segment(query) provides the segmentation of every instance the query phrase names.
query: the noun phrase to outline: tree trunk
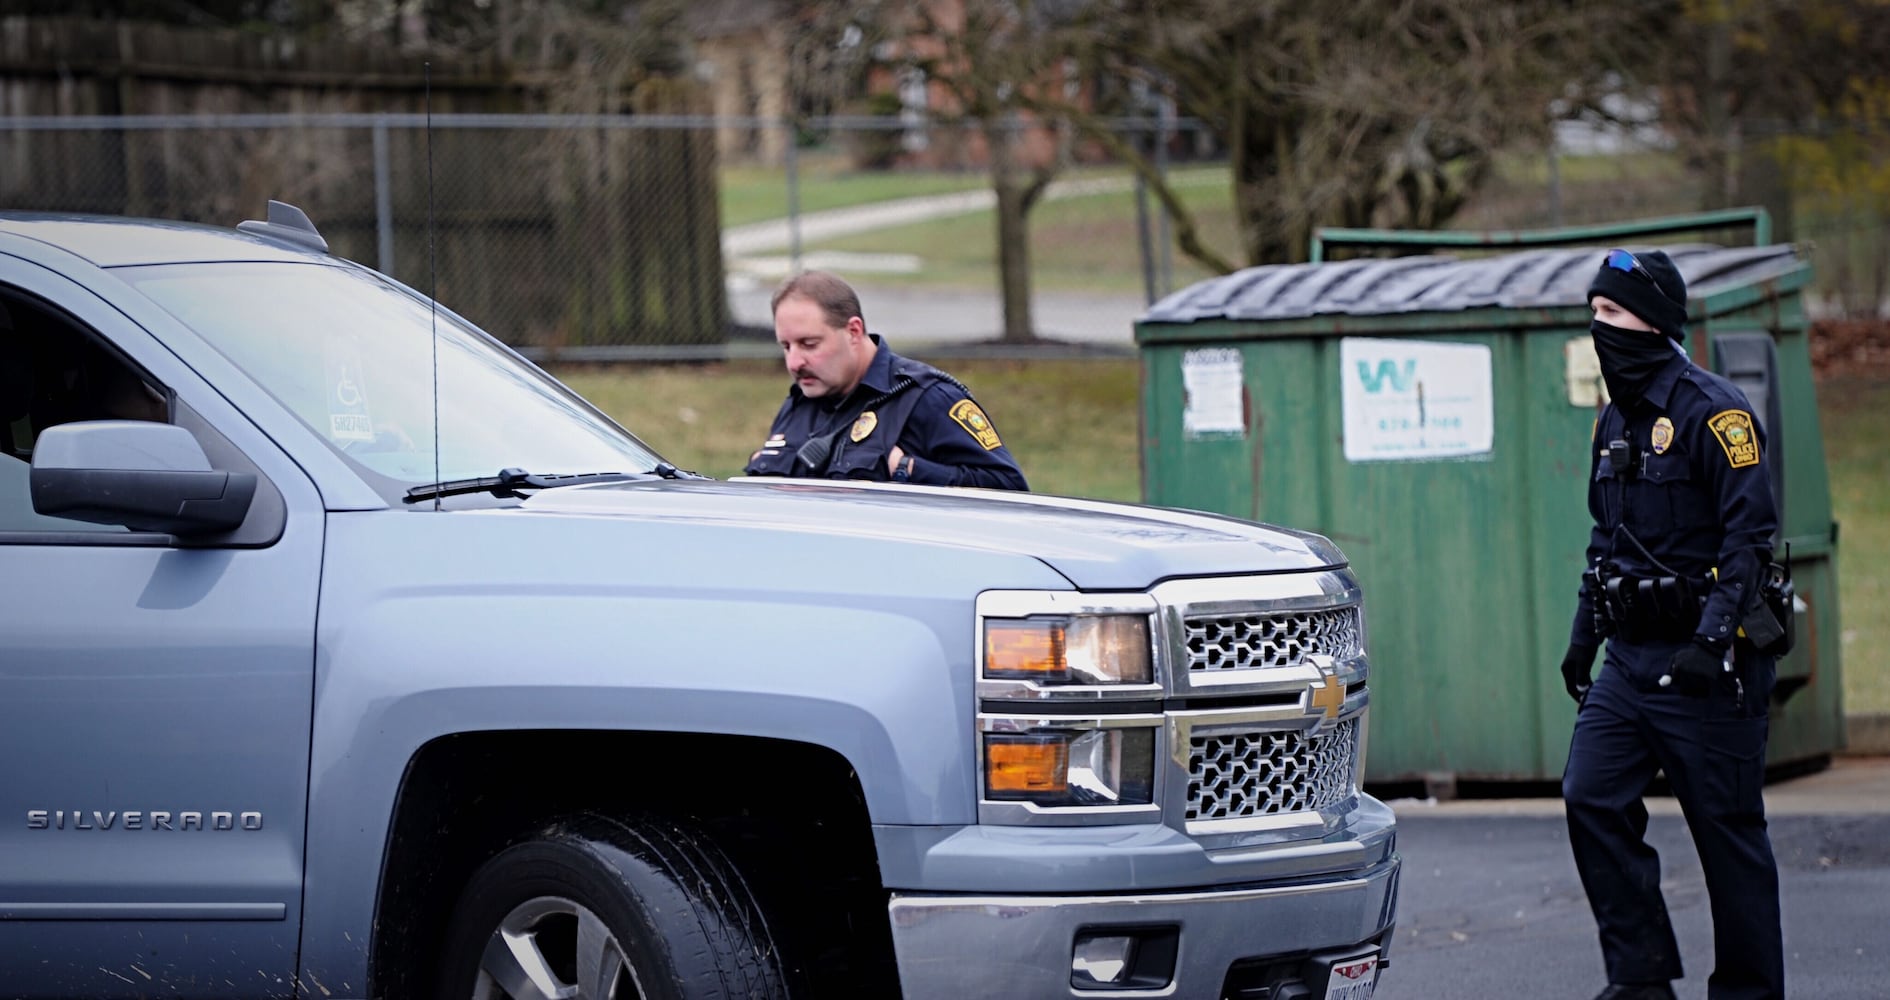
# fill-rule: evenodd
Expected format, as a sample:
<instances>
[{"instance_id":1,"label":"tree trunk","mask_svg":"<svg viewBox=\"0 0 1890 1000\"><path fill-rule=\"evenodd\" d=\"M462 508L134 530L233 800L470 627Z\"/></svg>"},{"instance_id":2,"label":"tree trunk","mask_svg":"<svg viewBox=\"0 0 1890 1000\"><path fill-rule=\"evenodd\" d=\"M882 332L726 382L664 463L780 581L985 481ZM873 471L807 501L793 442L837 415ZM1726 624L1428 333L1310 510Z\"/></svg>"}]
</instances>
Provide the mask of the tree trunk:
<instances>
[{"instance_id":1,"label":"tree trunk","mask_svg":"<svg viewBox=\"0 0 1890 1000\"><path fill-rule=\"evenodd\" d=\"M1305 261L1310 229L1296 221L1301 215L1292 208L1297 200L1290 165L1290 151L1284 123L1264 121L1257 127L1250 125L1239 133L1240 147L1229 150L1233 161L1234 194L1240 234L1248 266Z\"/></svg>"},{"instance_id":2,"label":"tree trunk","mask_svg":"<svg viewBox=\"0 0 1890 1000\"><path fill-rule=\"evenodd\" d=\"M1033 343L1037 341L1031 311L1028 214L1035 200L1030 194L1027 180L1019 176L1013 160L1012 139L1018 124L1015 115L1006 115L1003 120L988 124L984 130L989 149L996 206L996 233L1003 318L1002 343Z\"/></svg>"},{"instance_id":3,"label":"tree trunk","mask_svg":"<svg viewBox=\"0 0 1890 1000\"><path fill-rule=\"evenodd\" d=\"M1738 188L1733 204L1763 206L1770 212L1773 243L1788 243L1794 240L1795 222L1791 181L1778 157L1777 136L1783 131L1775 122L1742 121L1739 126L1742 144L1738 161Z\"/></svg>"},{"instance_id":4,"label":"tree trunk","mask_svg":"<svg viewBox=\"0 0 1890 1000\"><path fill-rule=\"evenodd\" d=\"M1731 87L1732 38L1729 25L1724 20L1717 20L1707 27L1706 75L1700 100L1705 139L1700 155L1702 169L1707 180L1703 192L1706 209L1718 209L1730 206L1735 192L1734 157L1736 139L1732 130Z\"/></svg>"},{"instance_id":5,"label":"tree trunk","mask_svg":"<svg viewBox=\"0 0 1890 1000\"><path fill-rule=\"evenodd\" d=\"M1006 343L1033 343L1038 339L1034 331L1031 303L1028 209L1021 186L1012 182L997 185L997 237L1004 327L1002 341Z\"/></svg>"}]
</instances>

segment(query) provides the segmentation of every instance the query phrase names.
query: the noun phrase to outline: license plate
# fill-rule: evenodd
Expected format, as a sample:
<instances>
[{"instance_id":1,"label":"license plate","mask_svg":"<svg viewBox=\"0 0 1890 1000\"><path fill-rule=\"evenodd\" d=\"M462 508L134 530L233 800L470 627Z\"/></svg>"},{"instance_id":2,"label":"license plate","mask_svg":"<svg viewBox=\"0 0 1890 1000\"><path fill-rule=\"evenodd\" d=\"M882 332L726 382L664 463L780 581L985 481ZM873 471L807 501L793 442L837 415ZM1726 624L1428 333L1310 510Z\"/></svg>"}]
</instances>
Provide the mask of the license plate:
<instances>
[{"instance_id":1,"label":"license plate","mask_svg":"<svg viewBox=\"0 0 1890 1000\"><path fill-rule=\"evenodd\" d=\"M1335 963L1331 967L1325 1000L1372 1000L1380 957L1376 954Z\"/></svg>"}]
</instances>

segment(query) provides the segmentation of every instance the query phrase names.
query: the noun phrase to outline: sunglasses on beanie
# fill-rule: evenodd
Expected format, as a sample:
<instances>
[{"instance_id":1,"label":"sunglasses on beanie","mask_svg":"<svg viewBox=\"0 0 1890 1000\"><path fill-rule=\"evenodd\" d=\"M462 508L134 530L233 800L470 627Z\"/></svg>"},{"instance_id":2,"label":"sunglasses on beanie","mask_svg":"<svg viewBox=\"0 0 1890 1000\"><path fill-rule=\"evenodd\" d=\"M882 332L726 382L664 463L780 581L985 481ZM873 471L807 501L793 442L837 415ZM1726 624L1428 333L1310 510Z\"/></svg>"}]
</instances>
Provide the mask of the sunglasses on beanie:
<instances>
[{"instance_id":1,"label":"sunglasses on beanie","mask_svg":"<svg viewBox=\"0 0 1890 1000\"><path fill-rule=\"evenodd\" d=\"M1663 298L1670 302L1675 301L1666 292L1652 274L1632 252L1617 248L1609 251L1604 262L1605 266L1611 269L1635 275L1648 283ZM1685 303L1676 303L1684 307Z\"/></svg>"}]
</instances>

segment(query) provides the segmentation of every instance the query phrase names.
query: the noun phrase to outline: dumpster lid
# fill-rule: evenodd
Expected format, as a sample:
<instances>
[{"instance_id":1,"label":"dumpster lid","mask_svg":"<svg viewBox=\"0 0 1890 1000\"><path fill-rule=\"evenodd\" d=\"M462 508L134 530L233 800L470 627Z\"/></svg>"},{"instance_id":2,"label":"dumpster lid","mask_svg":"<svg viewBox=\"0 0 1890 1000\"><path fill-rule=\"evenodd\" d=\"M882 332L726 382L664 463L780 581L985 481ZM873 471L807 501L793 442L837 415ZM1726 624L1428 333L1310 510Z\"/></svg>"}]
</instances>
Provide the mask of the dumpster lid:
<instances>
[{"instance_id":1,"label":"dumpster lid","mask_svg":"<svg viewBox=\"0 0 1890 1000\"><path fill-rule=\"evenodd\" d=\"M1363 315L1455 311L1486 307L1525 309L1587 306L1585 292L1608 248L1588 247L1532 250L1470 259L1430 254L1392 258L1252 267L1181 289L1151 306L1141 319L1146 323L1185 323L1212 319L1249 320L1293 319L1328 314ZM1665 249L1688 284L1689 298L1697 301L1727 289L1775 279L1802 266L1803 261L1791 244L1730 248L1708 244L1688 244L1657 247L1626 246L1632 250Z\"/></svg>"}]
</instances>

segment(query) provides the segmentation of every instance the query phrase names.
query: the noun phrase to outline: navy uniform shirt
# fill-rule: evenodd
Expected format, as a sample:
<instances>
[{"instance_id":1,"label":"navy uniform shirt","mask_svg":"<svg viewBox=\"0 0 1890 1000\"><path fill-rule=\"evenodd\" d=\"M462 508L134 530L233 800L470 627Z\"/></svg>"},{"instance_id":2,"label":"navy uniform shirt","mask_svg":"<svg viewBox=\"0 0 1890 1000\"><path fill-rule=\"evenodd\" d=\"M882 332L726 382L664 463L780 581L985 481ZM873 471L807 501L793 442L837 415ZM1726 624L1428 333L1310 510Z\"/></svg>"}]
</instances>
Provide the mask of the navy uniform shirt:
<instances>
[{"instance_id":1,"label":"navy uniform shirt","mask_svg":"<svg viewBox=\"0 0 1890 1000\"><path fill-rule=\"evenodd\" d=\"M1655 560L1684 577L1702 578L1718 572L1694 635L1723 645L1731 641L1759 585L1778 523L1763 435L1744 394L1730 382L1676 353L1675 359L1658 373L1641 401L1625 406L1610 403L1598 418L1593 436L1588 504L1594 523L1587 552L1587 566L1610 558L1626 576L1665 577ZM1599 646L1592 616L1594 596L1584 584L1572 634L1575 645ZM1606 449L1616 439L1631 441L1640 457L1633 470L1617 469ZM1648 550L1645 555L1626 536L1627 531Z\"/></svg>"},{"instance_id":2,"label":"navy uniform shirt","mask_svg":"<svg viewBox=\"0 0 1890 1000\"><path fill-rule=\"evenodd\" d=\"M816 474L795 463L795 457L810 437L830 435L834 445L831 457L819 474L829 478L887 481L897 479L887 468L887 457L895 444L912 458L911 471L901 480L927 485L1028 489L1024 476L990 420L962 384L936 368L898 355L875 333L876 352L858 387L844 397L806 398L797 385L791 386L764 445L752 455L745 472L749 475L806 476Z\"/></svg>"}]
</instances>

